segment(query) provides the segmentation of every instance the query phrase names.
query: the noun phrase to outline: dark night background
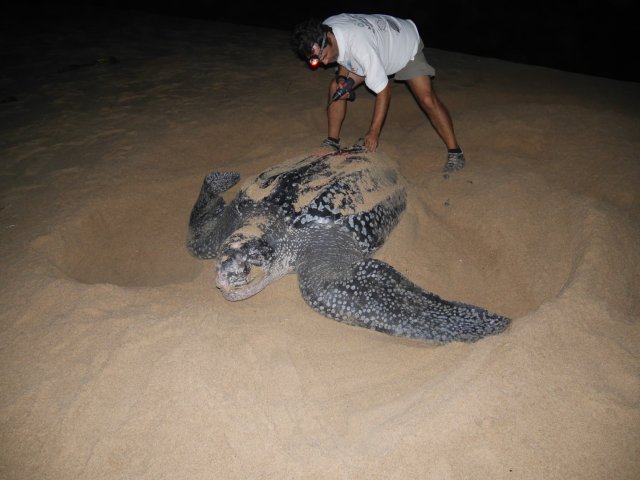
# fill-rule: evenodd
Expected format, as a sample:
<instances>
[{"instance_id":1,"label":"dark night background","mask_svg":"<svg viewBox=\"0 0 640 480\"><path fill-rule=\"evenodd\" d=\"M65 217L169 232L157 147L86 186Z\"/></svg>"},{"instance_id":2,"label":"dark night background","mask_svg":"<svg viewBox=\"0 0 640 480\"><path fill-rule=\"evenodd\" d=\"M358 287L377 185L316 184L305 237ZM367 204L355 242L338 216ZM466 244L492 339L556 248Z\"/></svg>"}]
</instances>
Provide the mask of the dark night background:
<instances>
[{"instance_id":1,"label":"dark night background","mask_svg":"<svg viewBox=\"0 0 640 480\"><path fill-rule=\"evenodd\" d=\"M267 27L289 31L298 22L312 16L320 18L343 12L368 13L385 13L414 20L420 30L427 47L458 52L626 81L640 81L635 64L639 54L631 49L636 43L635 24L637 17L632 14L632 0L535 1L521 2L506 0L491 0L487 2L475 2L468 0L453 0L437 2L403 0L370 2L352 1L298 2L291 6L276 2L223 1L180 0L170 3L145 0L89 0L84 2L67 1L46 7L14 4L13 10L4 8L4 20L15 28L17 22L48 22L74 17L74 5L93 6L121 10L125 13L130 10Z\"/></svg>"}]
</instances>

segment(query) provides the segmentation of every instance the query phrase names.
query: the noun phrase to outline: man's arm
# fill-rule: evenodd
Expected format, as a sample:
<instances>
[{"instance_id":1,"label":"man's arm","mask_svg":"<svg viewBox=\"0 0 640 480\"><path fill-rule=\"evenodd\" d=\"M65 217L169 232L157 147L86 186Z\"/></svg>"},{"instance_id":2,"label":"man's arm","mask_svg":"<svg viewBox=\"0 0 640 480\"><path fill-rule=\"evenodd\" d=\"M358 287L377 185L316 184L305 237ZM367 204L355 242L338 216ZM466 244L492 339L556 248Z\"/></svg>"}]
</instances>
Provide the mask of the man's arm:
<instances>
[{"instance_id":1,"label":"man's arm","mask_svg":"<svg viewBox=\"0 0 640 480\"><path fill-rule=\"evenodd\" d=\"M328 98L329 104L327 112L328 116L328 136L336 139L340 139L340 132L346 113L347 103L345 98L343 98L338 101L330 102L338 87L336 80L332 79L329 85L329 93ZM354 85L353 90L363 83L364 83L365 78L355 74L347 69L343 66L339 66L337 74L343 76L352 78L354 81Z\"/></svg>"},{"instance_id":2,"label":"man's arm","mask_svg":"<svg viewBox=\"0 0 640 480\"><path fill-rule=\"evenodd\" d=\"M391 86L389 82L384 89L376 95L372 120L369 130L364 138L365 147L372 152L376 150L379 142L379 137L389 108L391 96Z\"/></svg>"}]
</instances>

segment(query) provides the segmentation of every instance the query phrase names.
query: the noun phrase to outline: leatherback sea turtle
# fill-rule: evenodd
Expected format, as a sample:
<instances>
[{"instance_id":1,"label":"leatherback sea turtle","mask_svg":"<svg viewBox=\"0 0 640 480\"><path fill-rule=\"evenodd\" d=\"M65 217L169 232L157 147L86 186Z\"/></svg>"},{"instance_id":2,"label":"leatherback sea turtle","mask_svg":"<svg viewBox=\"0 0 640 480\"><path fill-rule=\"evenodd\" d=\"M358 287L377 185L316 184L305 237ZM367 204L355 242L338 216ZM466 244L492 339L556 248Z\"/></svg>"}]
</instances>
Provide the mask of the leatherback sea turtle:
<instances>
[{"instance_id":1,"label":"leatherback sea turtle","mask_svg":"<svg viewBox=\"0 0 640 480\"><path fill-rule=\"evenodd\" d=\"M359 146L330 153L321 153L276 165L245 181L234 199L227 204L220 195L239 181L240 174L214 172L207 174L190 217L187 246L192 255L201 259L216 259L216 283L225 298L233 301L245 299L257 293L270 283L289 273L297 273L302 297L316 312L338 321L394 335L421 339L436 343L455 341L473 342L482 337L502 332L509 323L509 319L476 306L445 300L416 286L391 266L370 256L383 244L398 221L406 205L405 185L397 170L389 159L382 154L371 154Z\"/></svg>"}]
</instances>

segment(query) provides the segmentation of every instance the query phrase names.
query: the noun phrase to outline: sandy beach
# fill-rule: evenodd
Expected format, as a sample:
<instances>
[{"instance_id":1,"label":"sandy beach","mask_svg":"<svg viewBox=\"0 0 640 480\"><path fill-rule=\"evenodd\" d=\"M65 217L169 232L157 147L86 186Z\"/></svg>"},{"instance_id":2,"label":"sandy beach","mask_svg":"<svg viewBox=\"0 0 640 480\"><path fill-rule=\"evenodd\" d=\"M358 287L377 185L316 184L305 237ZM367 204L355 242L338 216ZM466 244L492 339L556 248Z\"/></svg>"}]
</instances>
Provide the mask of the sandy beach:
<instances>
[{"instance_id":1,"label":"sandy beach","mask_svg":"<svg viewBox=\"0 0 640 480\"><path fill-rule=\"evenodd\" d=\"M287 31L105 10L80 14L70 22L22 30L0 46L5 68L0 81L0 256L0 479L638 479L640 468L640 84L431 49L429 62L437 68L436 89L450 111L468 163L462 171L443 177L444 147L404 84L396 83L380 149L397 163L408 182L408 206L397 228L375 257L390 263L415 283L443 297L479 305L514 319L506 332L471 344L431 345L345 325L316 314L302 300L295 275L289 275L248 300L228 303L214 287L212 262L192 259L185 247L187 221L204 176L212 170L237 171L245 178L277 163L315 151L326 134L326 92L333 70L311 71L290 52ZM375 97L362 89L349 109L342 142L355 143L368 127Z\"/></svg>"}]
</instances>

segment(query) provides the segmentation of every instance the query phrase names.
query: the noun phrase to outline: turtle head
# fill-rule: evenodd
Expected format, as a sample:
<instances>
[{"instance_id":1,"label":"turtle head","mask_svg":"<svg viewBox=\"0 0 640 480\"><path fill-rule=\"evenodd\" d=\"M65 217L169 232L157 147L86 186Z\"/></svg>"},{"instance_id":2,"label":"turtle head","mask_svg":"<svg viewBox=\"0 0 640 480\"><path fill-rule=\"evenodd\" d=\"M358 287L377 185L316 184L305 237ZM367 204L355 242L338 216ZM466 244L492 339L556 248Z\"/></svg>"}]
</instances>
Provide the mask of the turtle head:
<instances>
[{"instance_id":1,"label":"turtle head","mask_svg":"<svg viewBox=\"0 0 640 480\"><path fill-rule=\"evenodd\" d=\"M227 300L235 301L245 299L259 292L274 280L273 266L275 255L275 251L262 236L257 236L235 232L222 247L216 269L216 285Z\"/></svg>"}]
</instances>

